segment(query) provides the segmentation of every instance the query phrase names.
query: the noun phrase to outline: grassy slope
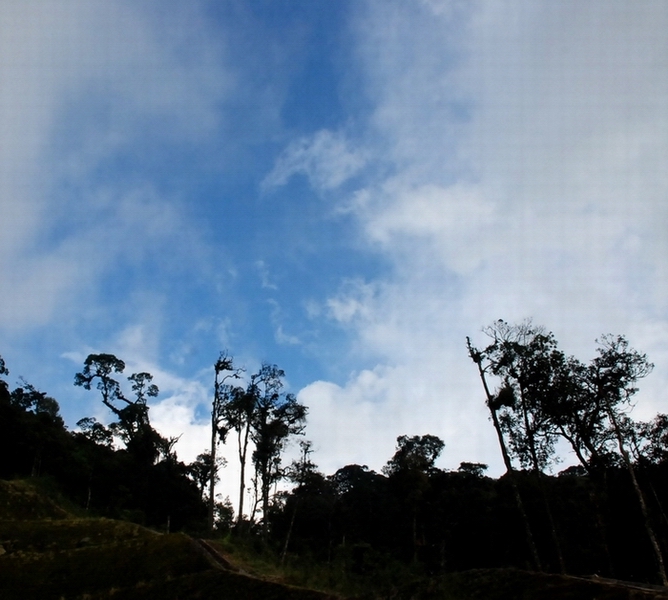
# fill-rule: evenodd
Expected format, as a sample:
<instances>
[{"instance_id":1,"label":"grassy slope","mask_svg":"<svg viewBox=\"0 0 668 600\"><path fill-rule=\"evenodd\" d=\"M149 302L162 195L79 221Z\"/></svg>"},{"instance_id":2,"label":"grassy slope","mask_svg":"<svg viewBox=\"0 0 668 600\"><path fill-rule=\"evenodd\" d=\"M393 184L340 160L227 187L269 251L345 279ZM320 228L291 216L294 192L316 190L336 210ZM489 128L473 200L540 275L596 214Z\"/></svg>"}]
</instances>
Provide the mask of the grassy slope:
<instances>
[{"instance_id":1,"label":"grassy slope","mask_svg":"<svg viewBox=\"0 0 668 600\"><path fill-rule=\"evenodd\" d=\"M103 519L88 519L74 518L47 496L27 482L0 482L0 544L4 553L0 558L0 596L3 600L58 599L158 599L163 600L192 598L221 600L243 598L314 600L325 598L322 594L293 588L216 569L189 537L181 534L162 535L130 523Z\"/></svg>"}]
</instances>

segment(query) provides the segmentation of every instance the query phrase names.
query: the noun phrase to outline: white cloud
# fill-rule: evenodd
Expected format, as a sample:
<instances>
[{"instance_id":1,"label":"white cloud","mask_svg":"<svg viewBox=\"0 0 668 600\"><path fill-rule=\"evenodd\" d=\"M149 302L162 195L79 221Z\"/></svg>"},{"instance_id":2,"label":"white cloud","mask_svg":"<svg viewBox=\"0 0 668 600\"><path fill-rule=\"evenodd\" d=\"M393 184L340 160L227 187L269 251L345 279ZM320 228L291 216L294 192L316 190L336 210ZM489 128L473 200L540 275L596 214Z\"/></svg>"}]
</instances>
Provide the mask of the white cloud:
<instances>
[{"instance_id":1,"label":"white cloud","mask_svg":"<svg viewBox=\"0 0 668 600\"><path fill-rule=\"evenodd\" d=\"M303 342L297 336L289 334L285 332L282 325L278 325L275 332L275 339L278 344L283 345L299 345Z\"/></svg>"},{"instance_id":2,"label":"white cloud","mask_svg":"<svg viewBox=\"0 0 668 600\"><path fill-rule=\"evenodd\" d=\"M486 462L498 471L502 461L489 449L488 438L493 435L492 425L486 422L485 408L481 393L473 394L466 403L454 402L475 378L475 371L441 369L440 375L436 376L433 370L436 365L405 361L400 367L378 367L353 374L344 387L325 382L315 382L302 390L297 398L309 407L307 437L314 442L316 461L324 472L332 473L346 464L365 464L378 472L394 453L397 437L403 434L414 435L435 434L447 442L438 466L455 469L461 461Z\"/></svg>"},{"instance_id":3,"label":"white cloud","mask_svg":"<svg viewBox=\"0 0 668 600\"><path fill-rule=\"evenodd\" d=\"M0 326L13 328L47 323L89 291L99 277L121 258L140 260L157 239L170 237L172 245L184 225L182 217L174 219L173 199L159 195L135 175L102 184L98 179L106 161L131 148L140 162L142 153L155 152L156 145L207 140L219 127L219 101L234 85L221 63L221 50L207 31L205 20L194 10L174 3L168 11L151 12L156 6L120 2L112 4L94 0L30 1L0 5L0 80L4 81L0 93L0 206L0 269L2 273Z\"/></svg>"},{"instance_id":4,"label":"white cloud","mask_svg":"<svg viewBox=\"0 0 668 600\"><path fill-rule=\"evenodd\" d=\"M354 146L343 133L326 130L320 130L311 136L302 138L290 144L279 157L273 169L264 180L262 185L266 189L286 184L293 175L302 174L306 176L313 187L320 191L327 191L335 189L354 176L365 166L366 160L365 152Z\"/></svg>"},{"instance_id":5,"label":"white cloud","mask_svg":"<svg viewBox=\"0 0 668 600\"><path fill-rule=\"evenodd\" d=\"M286 333L283 322L284 318L283 311L280 304L275 299L270 299L266 302L271 306L271 321L274 328L274 338L277 344L282 345L291 345L293 346L302 344L301 340L297 336L287 333Z\"/></svg>"},{"instance_id":6,"label":"white cloud","mask_svg":"<svg viewBox=\"0 0 668 600\"><path fill-rule=\"evenodd\" d=\"M329 298L326 303L329 316L340 323L345 324L353 323L369 317L373 300L377 293L376 286L358 279L353 280L349 280L343 285L339 295Z\"/></svg>"},{"instance_id":7,"label":"white cloud","mask_svg":"<svg viewBox=\"0 0 668 600\"><path fill-rule=\"evenodd\" d=\"M662 410L661 390L668 386L668 356L663 332L667 326L668 186L668 80L664 74L668 50L668 6L662 2L550 3L485 2L467 5L424 3L420 5L366 3L356 30L373 114L374 138L382 143L368 146L374 161L393 160L392 176L360 189L353 200L342 200L362 225L366 242L393 262L390 277L343 287L328 303L329 316L357 333L359 355L375 367L373 387L364 385L368 374L353 376L343 388L318 382L301 392L312 403L311 422L323 447L347 460L378 464L390 457L387 441L401 434L432 433L447 441L443 460L455 468L458 460L478 460L500 465L493 431L486 419L480 386L464 345L466 334L481 342L480 328L498 318L515 321L528 317L554 331L564 350L586 361L594 355L594 339L604 332L622 333L658 364L654 374L640 386L639 416ZM358 428L359 444L353 445L349 415Z\"/></svg>"},{"instance_id":8,"label":"white cloud","mask_svg":"<svg viewBox=\"0 0 668 600\"><path fill-rule=\"evenodd\" d=\"M503 220L496 215L494 206L484 198L479 188L458 184L448 187L430 184L406 188L401 182L391 181L384 185L379 202L365 208L363 216L369 241L380 244L383 251L401 260L417 254L428 255L430 261L442 261L443 265L453 272L466 273L476 268L489 253L493 238L499 235L498 226Z\"/></svg>"},{"instance_id":9,"label":"white cloud","mask_svg":"<svg viewBox=\"0 0 668 600\"><path fill-rule=\"evenodd\" d=\"M265 261L261 260L255 261L255 266L258 272L261 282L262 288L267 289L274 290L278 290L278 287L271 279L269 268Z\"/></svg>"}]
</instances>

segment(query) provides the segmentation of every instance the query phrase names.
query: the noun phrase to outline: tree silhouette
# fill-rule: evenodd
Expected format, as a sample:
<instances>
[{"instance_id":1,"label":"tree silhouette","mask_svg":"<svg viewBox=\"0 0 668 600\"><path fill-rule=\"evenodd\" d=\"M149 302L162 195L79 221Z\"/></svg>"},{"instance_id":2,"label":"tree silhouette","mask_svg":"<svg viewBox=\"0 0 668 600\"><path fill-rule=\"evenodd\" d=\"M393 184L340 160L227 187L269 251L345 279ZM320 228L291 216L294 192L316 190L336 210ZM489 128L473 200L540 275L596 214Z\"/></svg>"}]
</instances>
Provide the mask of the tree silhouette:
<instances>
[{"instance_id":1,"label":"tree silhouette","mask_svg":"<svg viewBox=\"0 0 668 600\"><path fill-rule=\"evenodd\" d=\"M195 460L187 466L188 475L196 484L200 494L200 498L204 500L207 489L210 485L212 473L216 484L219 480L218 469L213 469L213 464L212 457L210 452L205 452L198 455Z\"/></svg>"},{"instance_id":2,"label":"tree silhouette","mask_svg":"<svg viewBox=\"0 0 668 600\"><path fill-rule=\"evenodd\" d=\"M221 432L225 435L233 430L237 432L237 452L240 466L239 495L236 524L239 531L242 526L244 515L244 503L246 483L246 470L252 418L256 407L255 380L257 376L253 375L247 388L236 386L227 386L219 390L217 401L219 402L216 409L218 418L216 421Z\"/></svg>"},{"instance_id":3,"label":"tree silhouette","mask_svg":"<svg viewBox=\"0 0 668 600\"><path fill-rule=\"evenodd\" d=\"M134 373L127 378L135 395L135 399L130 399L125 396L118 381L111 376L115 373L123 373L126 363L111 354L91 354L85 359L83 371L76 374L74 384L90 391L93 381L101 393L103 403L117 416L117 421L110 425L109 429L123 441L129 453L142 462L149 464L154 462L160 454L169 459L175 439L167 440L161 436L150 426L148 399L157 397L159 391L157 386L152 383L152 375L146 372Z\"/></svg>"},{"instance_id":4,"label":"tree silhouette","mask_svg":"<svg viewBox=\"0 0 668 600\"><path fill-rule=\"evenodd\" d=\"M501 386L495 402L500 424L510 442L510 449L522 467L531 469L539 487L560 571L565 572L564 560L550 503L543 484L543 473L554 457L557 431L553 424L547 407L562 395L565 356L559 349L553 335L527 321L514 325L499 320L483 330L494 342L485 349L490 372L501 379Z\"/></svg>"},{"instance_id":5,"label":"tree silhouette","mask_svg":"<svg viewBox=\"0 0 668 600\"><path fill-rule=\"evenodd\" d=\"M409 437L405 435L397 437L397 448L394 455L383 469L383 473L389 476L404 471L413 471L423 473L427 473L434 468L434 464L445 446L444 442L436 436L427 434L422 436L415 436Z\"/></svg>"},{"instance_id":6,"label":"tree silhouette","mask_svg":"<svg viewBox=\"0 0 668 600\"><path fill-rule=\"evenodd\" d=\"M527 545L530 551L533 563L535 568L542 572L542 566L535 542L533 533L518 486L514 470L499 418L498 411L501 407L513 401L512 391L502 388L495 394L491 393L487 380L487 374L494 369L494 364L487 356L487 349L481 351L473 346L469 337L467 337L467 346L470 357L477 366L480 377L486 397L486 401L496 433L505 467L512 487L517 509L521 516ZM494 349L494 343L489 348L491 353Z\"/></svg>"},{"instance_id":7,"label":"tree silhouette","mask_svg":"<svg viewBox=\"0 0 668 600\"><path fill-rule=\"evenodd\" d=\"M242 370L234 367L232 358L223 351L214 365L215 376L214 387L214 395L211 413L211 438L209 480L209 528L212 533L215 526L215 485L219 464L216 457L218 441L225 441L230 425L227 421L226 408L234 389L226 382L231 379L239 379Z\"/></svg>"},{"instance_id":8,"label":"tree silhouette","mask_svg":"<svg viewBox=\"0 0 668 600\"><path fill-rule=\"evenodd\" d=\"M413 562L417 561L418 545L424 545L424 534L419 535L418 511L424 496L430 486L429 476L434 470L434 463L441 453L445 445L439 437L428 435L409 437L405 435L397 437L397 448L394 455L383 469L383 473L389 477L391 485L397 494L409 515L412 546L412 558Z\"/></svg>"},{"instance_id":9,"label":"tree silhouette","mask_svg":"<svg viewBox=\"0 0 668 600\"><path fill-rule=\"evenodd\" d=\"M271 486L282 477L281 456L289 437L303 433L307 411L306 407L298 403L294 395L282 392L284 372L275 365L264 364L253 379L248 391L253 395L255 408L252 414L250 424L250 435L255 447L252 457L257 482L259 482L263 517L263 536L267 538L268 528L268 518Z\"/></svg>"},{"instance_id":10,"label":"tree silhouette","mask_svg":"<svg viewBox=\"0 0 668 600\"><path fill-rule=\"evenodd\" d=\"M6 366L4 359L0 355L0 375L8 375L9 371ZM7 383L3 380L0 379L0 386L5 387L3 388L7 389Z\"/></svg>"},{"instance_id":11,"label":"tree silhouette","mask_svg":"<svg viewBox=\"0 0 668 600\"><path fill-rule=\"evenodd\" d=\"M646 531L653 549L660 577L664 586L668 583L663 557L649 514L645 497L637 478L634 465L627 447L628 440L623 429L623 411L629 408L633 396L639 390L635 385L638 380L647 376L655 366L648 361L646 356L629 347L628 341L622 336L607 335L601 338L597 357L593 359L589 367L587 381L589 392L600 404L604 409L617 442L619 451L630 476L642 513Z\"/></svg>"}]
</instances>

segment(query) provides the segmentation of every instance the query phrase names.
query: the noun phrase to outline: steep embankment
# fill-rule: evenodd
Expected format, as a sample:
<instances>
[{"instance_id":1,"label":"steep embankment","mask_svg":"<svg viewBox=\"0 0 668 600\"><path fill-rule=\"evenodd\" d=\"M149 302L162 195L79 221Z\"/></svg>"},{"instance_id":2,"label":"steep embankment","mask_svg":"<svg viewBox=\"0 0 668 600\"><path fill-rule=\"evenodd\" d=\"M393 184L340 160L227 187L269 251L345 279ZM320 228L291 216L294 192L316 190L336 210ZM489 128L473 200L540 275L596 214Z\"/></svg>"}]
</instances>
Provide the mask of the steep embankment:
<instances>
[{"instance_id":1,"label":"steep embankment","mask_svg":"<svg viewBox=\"0 0 668 600\"><path fill-rule=\"evenodd\" d=\"M220 600L244 598L287 600L324 600L327 596L319 593L290 587L245 576L225 569L191 538L182 534L159 534L133 524L105 519L77 519L27 482L0 482L0 596L3 600L58 599L158 599L162 600L191 598Z\"/></svg>"}]
</instances>

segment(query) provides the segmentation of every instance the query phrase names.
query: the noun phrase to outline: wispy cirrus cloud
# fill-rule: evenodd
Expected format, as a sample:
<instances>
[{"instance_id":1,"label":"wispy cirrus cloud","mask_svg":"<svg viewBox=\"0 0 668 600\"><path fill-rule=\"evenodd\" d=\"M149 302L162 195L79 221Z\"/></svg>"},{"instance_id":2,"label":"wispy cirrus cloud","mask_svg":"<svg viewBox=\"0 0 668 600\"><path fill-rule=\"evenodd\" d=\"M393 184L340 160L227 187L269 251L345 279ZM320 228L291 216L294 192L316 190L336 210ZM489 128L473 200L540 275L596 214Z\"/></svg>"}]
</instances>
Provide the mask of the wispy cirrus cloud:
<instances>
[{"instance_id":1,"label":"wispy cirrus cloud","mask_svg":"<svg viewBox=\"0 0 668 600\"><path fill-rule=\"evenodd\" d=\"M349 141L344 133L321 130L310 136L301 138L291 143L278 158L274 167L263 181L262 187L266 190L283 185L294 175L304 175L314 188L320 191L333 190L360 172L367 162L366 152Z\"/></svg>"},{"instance_id":2,"label":"wispy cirrus cloud","mask_svg":"<svg viewBox=\"0 0 668 600\"><path fill-rule=\"evenodd\" d=\"M206 34L205 23L195 9L178 8L164 12L149 4L116 3L71 0L4 4L0 10L0 78L4 83L0 95L0 126L3 142L0 152L0 194L3 218L0 224L0 262L3 274L0 325L13 327L45 324L106 271L124 257L145 255L159 237L174 242L184 218L173 219L178 206L147 181L146 174L160 154L169 156L172 144L194 143L216 130L220 122L219 102L230 89L232 79L223 66L220 49ZM107 176L124 157L130 161L120 176Z\"/></svg>"}]
</instances>

